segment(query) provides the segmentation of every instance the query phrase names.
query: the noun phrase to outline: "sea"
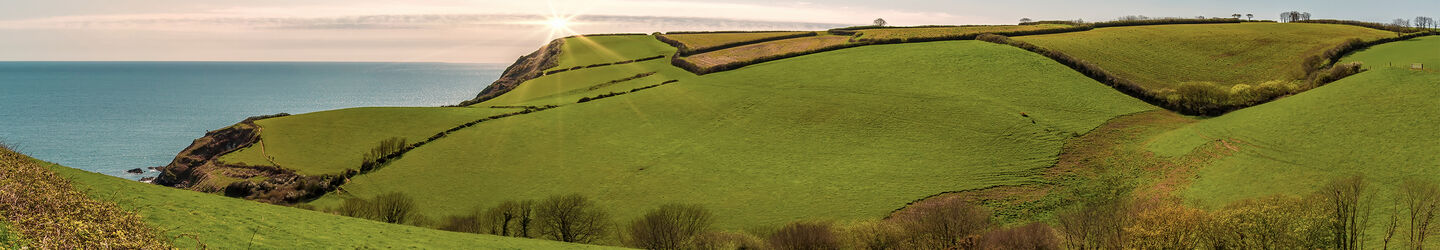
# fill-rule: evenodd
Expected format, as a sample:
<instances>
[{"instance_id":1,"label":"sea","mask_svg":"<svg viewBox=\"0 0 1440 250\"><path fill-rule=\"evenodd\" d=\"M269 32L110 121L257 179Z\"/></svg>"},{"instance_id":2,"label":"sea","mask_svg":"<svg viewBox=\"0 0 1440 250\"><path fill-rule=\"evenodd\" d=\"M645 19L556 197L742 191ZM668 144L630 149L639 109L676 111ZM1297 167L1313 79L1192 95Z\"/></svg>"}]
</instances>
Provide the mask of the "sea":
<instances>
[{"instance_id":1,"label":"sea","mask_svg":"<svg viewBox=\"0 0 1440 250\"><path fill-rule=\"evenodd\" d=\"M352 107L388 106L435 106L452 105L471 98L498 77L508 64L258 62L0 62L0 141L32 157L66 166L135 180L159 173L145 168L166 165L183 149L210 130L226 127L251 116L285 113L296 114ZM125 171L137 168L146 169L143 174L130 174Z\"/></svg>"}]
</instances>

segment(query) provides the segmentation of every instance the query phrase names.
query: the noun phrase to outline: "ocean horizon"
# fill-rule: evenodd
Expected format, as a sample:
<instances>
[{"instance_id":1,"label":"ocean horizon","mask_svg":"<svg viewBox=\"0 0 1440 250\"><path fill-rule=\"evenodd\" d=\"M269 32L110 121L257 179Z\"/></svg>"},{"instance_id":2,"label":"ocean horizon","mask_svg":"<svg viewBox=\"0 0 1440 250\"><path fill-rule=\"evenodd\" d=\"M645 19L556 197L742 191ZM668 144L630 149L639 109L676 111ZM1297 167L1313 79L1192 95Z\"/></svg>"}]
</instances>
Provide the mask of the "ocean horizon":
<instances>
[{"instance_id":1,"label":"ocean horizon","mask_svg":"<svg viewBox=\"0 0 1440 250\"><path fill-rule=\"evenodd\" d=\"M89 171L132 179L159 174L146 168L167 165L177 153L208 131L231 125L251 116L285 113L295 114L354 107L397 106L444 106L470 99L498 77L507 65L470 63L308 62L170 62L148 61L115 62L97 61L0 61L0 141L38 159ZM126 169L146 169L144 174L128 174Z\"/></svg>"}]
</instances>

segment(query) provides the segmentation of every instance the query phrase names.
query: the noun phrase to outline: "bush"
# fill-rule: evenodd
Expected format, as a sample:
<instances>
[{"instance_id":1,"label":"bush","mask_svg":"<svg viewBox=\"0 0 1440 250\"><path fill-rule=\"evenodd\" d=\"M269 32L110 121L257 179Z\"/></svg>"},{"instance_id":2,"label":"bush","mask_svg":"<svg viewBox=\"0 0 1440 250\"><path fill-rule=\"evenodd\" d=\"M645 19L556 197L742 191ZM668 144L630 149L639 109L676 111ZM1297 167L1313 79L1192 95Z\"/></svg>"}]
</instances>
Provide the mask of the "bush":
<instances>
[{"instance_id":1,"label":"bush","mask_svg":"<svg viewBox=\"0 0 1440 250\"><path fill-rule=\"evenodd\" d=\"M843 241L844 245L849 249L867 249L871 250L894 249L911 249L919 247L914 245L910 234L905 227L893 221L863 221L850 224L842 229Z\"/></svg>"},{"instance_id":2,"label":"bush","mask_svg":"<svg viewBox=\"0 0 1440 250\"><path fill-rule=\"evenodd\" d=\"M783 227L768 238L769 245L775 249L794 250L807 250L838 249L841 247L832 227L831 223L819 222L792 222Z\"/></svg>"},{"instance_id":3,"label":"bush","mask_svg":"<svg viewBox=\"0 0 1440 250\"><path fill-rule=\"evenodd\" d=\"M695 250L725 250L748 249L768 249L768 245L759 238L749 234L730 232L707 232L696 236L692 239L691 244Z\"/></svg>"},{"instance_id":4,"label":"bush","mask_svg":"<svg viewBox=\"0 0 1440 250\"><path fill-rule=\"evenodd\" d=\"M902 221L908 232L914 236L920 245L944 248L968 248L977 245L976 238L989 229L994 226L989 210L958 199L953 199L936 203L912 207L910 213L903 214L897 218Z\"/></svg>"},{"instance_id":5,"label":"bush","mask_svg":"<svg viewBox=\"0 0 1440 250\"><path fill-rule=\"evenodd\" d=\"M1059 238L1054 234L1054 230L1047 224L1038 222L1034 222L1023 226L1008 229L992 231L984 234L978 248L983 249L1060 249L1059 242Z\"/></svg>"},{"instance_id":6,"label":"bush","mask_svg":"<svg viewBox=\"0 0 1440 250\"><path fill-rule=\"evenodd\" d=\"M668 204L650 212L631 223L627 228L628 236L625 240L629 246L645 249L683 249L692 248L685 245L702 232L708 231L713 221L713 215L703 207L696 205L690 205Z\"/></svg>"},{"instance_id":7,"label":"bush","mask_svg":"<svg viewBox=\"0 0 1440 250\"><path fill-rule=\"evenodd\" d=\"M403 224L413 222L419 215L415 213L416 207L414 199L405 194L396 192L391 192L376 197L374 201L370 202L371 209L376 220L388 223Z\"/></svg>"},{"instance_id":8,"label":"bush","mask_svg":"<svg viewBox=\"0 0 1440 250\"><path fill-rule=\"evenodd\" d=\"M1314 209L1306 209L1316 204L1307 204L1302 198L1279 195L1245 200L1232 203L1221 210L1214 213L1213 218L1207 228L1207 242L1213 249L1314 249L1325 248L1332 244L1327 230L1325 230L1326 218Z\"/></svg>"},{"instance_id":9,"label":"bush","mask_svg":"<svg viewBox=\"0 0 1440 250\"><path fill-rule=\"evenodd\" d=\"M524 237L528 238L532 237L531 232L534 219L535 202L531 200L527 200L519 201L512 200L503 202L497 206L490 209L482 215L482 221L486 226L482 232L502 236L507 236Z\"/></svg>"},{"instance_id":10,"label":"bush","mask_svg":"<svg viewBox=\"0 0 1440 250\"><path fill-rule=\"evenodd\" d=\"M374 214L368 201L360 198L349 198L344 200L340 206L334 211L339 215L358 218L370 219L374 218L373 214Z\"/></svg>"},{"instance_id":11,"label":"bush","mask_svg":"<svg viewBox=\"0 0 1440 250\"><path fill-rule=\"evenodd\" d=\"M391 159L399 156L407 148L406 139L399 137L391 137L380 142L368 152L363 155L360 170L361 173L366 173L378 169L380 165Z\"/></svg>"},{"instance_id":12,"label":"bush","mask_svg":"<svg viewBox=\"0 0 1440 250\"><path fill-rule=\"evenodd\" d=\"M599 207L592 201L582 195L577 194L552 196L539 203L536 208L537 212L538 232L542 235L552 240L581 243L590 243L595 242L605 237L611 224L610 215Z\"/></svg>"}]
</instances>

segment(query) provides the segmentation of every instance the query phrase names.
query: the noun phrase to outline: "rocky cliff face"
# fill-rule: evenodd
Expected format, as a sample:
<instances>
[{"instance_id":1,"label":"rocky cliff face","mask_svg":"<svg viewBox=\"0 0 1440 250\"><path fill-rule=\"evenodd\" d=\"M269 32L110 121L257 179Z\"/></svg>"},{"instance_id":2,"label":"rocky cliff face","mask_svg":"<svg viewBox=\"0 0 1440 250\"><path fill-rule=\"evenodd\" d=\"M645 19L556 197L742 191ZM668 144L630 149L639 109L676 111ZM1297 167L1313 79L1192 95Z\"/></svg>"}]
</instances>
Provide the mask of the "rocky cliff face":
<instances>
[{"instance_id":1,"label":"rocky cliff face","mask_svg":"<svg viewBox=\"0 0 1440 250\"><path fill-rule=\"evenodd\" d=\"M195 140L191 145L178 154L171 163L161 168L161 175L154 180L155 184L210 193L222 193L227 196L254 200L277 204L291 204L317 198L345 183L353 173L346 173L331 175L307 176L298 174L291 170L273 166L254 166L221 162L219 158L224 155L248 147L255 146L260 140L260 128L253 122L263 119L283 116L288 114L252 117L232 126L222 129L208 132L205 136Z\"/></svg>"},{"instance_id":2,"label":"rocky cliff face","mask_svg":"<svg viewBox=\"0 0 1440 250\"><path fill-rule=\"evenodd\" d=\"M461 103L459 106L466 106L492 99L513 89L520 84L526 81L543 76L546 69L552 68L558 65L557 58L561 52L561 48L563 44L564 39L556 39L536 51L521 57L504 71L501 77L484 89L474 98Z\"/></svg>"}]
</instances>

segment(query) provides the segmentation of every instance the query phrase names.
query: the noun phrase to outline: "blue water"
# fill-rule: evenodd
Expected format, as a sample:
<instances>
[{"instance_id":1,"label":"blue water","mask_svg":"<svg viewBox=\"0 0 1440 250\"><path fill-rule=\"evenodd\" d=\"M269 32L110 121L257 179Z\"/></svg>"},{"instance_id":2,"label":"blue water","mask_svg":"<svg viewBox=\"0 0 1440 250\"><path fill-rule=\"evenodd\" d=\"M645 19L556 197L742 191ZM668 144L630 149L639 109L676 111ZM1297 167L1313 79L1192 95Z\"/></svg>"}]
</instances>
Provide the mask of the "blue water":
<instances>
[{"instance_id":1,"label":"blue water","mask_svg":"<svg viewBox=\"0 0 1440 250\"><path fill-rule=\"evenodd\" d=\"M166 165L181 150L209 130L222 128L252 116L285 112L293 114L360 106L438 106L455 104L473 97L488 84L498 78L505 65L479 64L405 63L165 62L0 62L0 140L33 157L80 169L134 179L158 174L150 171L140 175L126 174L124 170Z\"/></svg>"}]
</instances>

